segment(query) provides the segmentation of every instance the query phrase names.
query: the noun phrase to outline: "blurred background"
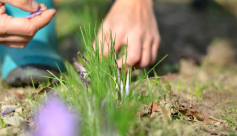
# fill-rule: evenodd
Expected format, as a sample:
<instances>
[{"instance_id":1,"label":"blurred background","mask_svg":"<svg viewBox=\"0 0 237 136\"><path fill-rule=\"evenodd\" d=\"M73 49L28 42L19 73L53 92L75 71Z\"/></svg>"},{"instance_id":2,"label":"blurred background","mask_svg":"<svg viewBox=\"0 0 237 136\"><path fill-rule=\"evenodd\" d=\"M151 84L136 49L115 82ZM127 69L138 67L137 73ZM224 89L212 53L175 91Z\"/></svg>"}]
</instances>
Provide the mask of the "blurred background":
<instances>
[{"instance_id":1,"label":"blurred background","mask_svg":"<svg viewBox=\"0 0 237 136\"><path fill-rule=\"evenodd\" d=\"M158 53L157 60L159 60L167 54L169 55L156 70L162 72L160 73L174 72L179 70L179 65L180 59L188 59L197 64L201 64L209 55L209 64L221 67L231 66L236 63L237 43L237 1L233 0L156 0L154 3L154 8L159 27L159 31L162 39ZM56 23L60 52L63 57L71 62L72 58L76 56L77 51L83 51L83 41L81 37L80 27L91 27L91 31L93 32L96 25L98 29L102 20L106 15L112 5L111 0L54 0L57 10L57 16Z\"/></svg>"},{"instance_id":2,"label":"blurred background","mask_svg":"<svg viewBox=\"0 0 237 136\"><path fill-rule=\"evenodd\" d=\"M91 32L93 35L94 31L94 28L98 28L106 14L109 10L112 4L110 0L54 0L54 2L56 6L57 11L56 20L56 28L58 37L60 52L62 56L70 62L72 62L72 58L77 56L77 52L80 51L78 50L83 51L83 41L81 33L81 28L87 27L85 28L91 28Z\"/></svg>"}]
</instances>

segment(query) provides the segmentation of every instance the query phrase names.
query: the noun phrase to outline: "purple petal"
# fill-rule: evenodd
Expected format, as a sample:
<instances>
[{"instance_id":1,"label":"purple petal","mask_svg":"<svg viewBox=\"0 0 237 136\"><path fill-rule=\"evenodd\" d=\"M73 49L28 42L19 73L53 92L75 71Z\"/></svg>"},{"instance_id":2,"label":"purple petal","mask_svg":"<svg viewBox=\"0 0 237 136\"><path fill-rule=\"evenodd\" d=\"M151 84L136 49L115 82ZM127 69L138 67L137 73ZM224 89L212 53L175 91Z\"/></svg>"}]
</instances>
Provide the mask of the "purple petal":
<instances>
[{"instance_id":1,"label":"purple petal","mask_svg":"<svg viewBox=\"0 0 237 136\"><path fill-rule=\"evenodd\" d=\"M88 62L88 61L79 51L78 54L87 64Z\"/></svg>"},{"instance_id":2,"label":"purple petal","mask_svg":"<svg viewBox=\"0 0 237 136\"><path fill-rule=\"evenodd\" d=\"M1 115L3 116L12 112L16 109L18 108L16 107L12 108L7 108Z\"/></svg>"},{"instance_id":3,"label":"purple petal","mask_svg":"<svg viewBox=\"0 0 237 136\"><path fill-rule=\"evenodd\" d=\"M47 7L44 7L40 9L33 13L32 13L29 15L24 18L26 18L30 19L36 16L41 14L41 13L47 9Z\"/></svg>"},{"instance_id":4,"label":"purple petal","mask_svg":"<svg viewBox=\"0 0 237 136\"><path fill-rule=\"evenodd\" d=\"M78 63L74 57L73 59L75 67L76 65L77 71L80 75L82 80L85 84L90 84L90 80L85 78L86 74L87 76L86 70L83 66Z\"/></svg>"},{"instance_id":5,"label":"purple petal","mask_svg":"<svg viewBox=\"0 0 237 136\"><path fill-rule=\"evenodd\" d=\"M86 76L82 73L82 72L78 71L83 78Z\"/></svg>"},{"instance_id":6,"label":"purple petal","mask_svg":"<svg viewBox=\"0 0 237 136\"><path fill-rule=\"evenodd\" d=\"M43 108L40 112L36 118L36 123L38 127L38 128L34 136L77 136L78 134L78 119L71 113L69 111L66 106L62 104L59 100L53 99L51 99Z\"/></svg>"},{"instance_id":7,"label":"purple petal","mask_svg":"<svg viewBox=\"0 0 237 136\"><path fill-rule=\"evenodd\" d=\"M77 72L79 72L81 77L84 79L87 73L86 74L86 69L81 65L77 62L75 58L73 58L74 64L76 66L77 70Z\"/></svg>"},{"instance_id":8,"label":"purple petal","mask_svg":"<svg viewBox=\"0 0 237 136\"><path fill-rule=\"evenodd\" d=\"M73 58L73 61L75 62L73 62L77 69L77 71L82 72L80 73L85 73L86 71L86 69L81 65L77 62L75 58Z\"/></svg>"}]
</instances>

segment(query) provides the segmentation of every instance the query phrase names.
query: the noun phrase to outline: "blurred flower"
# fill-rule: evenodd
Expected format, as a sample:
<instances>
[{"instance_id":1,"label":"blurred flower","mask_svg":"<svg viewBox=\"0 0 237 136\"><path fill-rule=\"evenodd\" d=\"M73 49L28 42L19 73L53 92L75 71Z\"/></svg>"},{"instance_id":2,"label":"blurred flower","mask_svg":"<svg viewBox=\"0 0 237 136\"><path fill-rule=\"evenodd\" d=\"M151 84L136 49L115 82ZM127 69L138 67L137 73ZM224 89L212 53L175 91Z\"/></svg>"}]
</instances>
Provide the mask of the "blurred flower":
<instances>
[{"instance_id":1,"label":"blurred flower","mask_svg":"<svg viewBox=\"0 0 237 136\"><path fill-rule=\"evenodd\" d=\"M78 136L78 120L74 114L70 113L66 106L62 104L59 100L55 99L52 99L47 103L46 104L37 116L36 119L36 124L38 127L37 131L35 132L34 136Z\"/></svg>"}]
</instances>

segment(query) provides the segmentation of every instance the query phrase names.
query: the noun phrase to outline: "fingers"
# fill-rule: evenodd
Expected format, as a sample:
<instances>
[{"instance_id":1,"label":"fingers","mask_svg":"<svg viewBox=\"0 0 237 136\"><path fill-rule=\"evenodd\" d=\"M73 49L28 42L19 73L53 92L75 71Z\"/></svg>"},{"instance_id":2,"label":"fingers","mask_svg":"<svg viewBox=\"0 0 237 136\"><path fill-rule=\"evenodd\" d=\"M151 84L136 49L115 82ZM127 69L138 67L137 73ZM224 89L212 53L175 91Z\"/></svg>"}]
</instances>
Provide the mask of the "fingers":
<instances>
[{"instance_id":1,"label":"fingers","mask_svg":"<svg viewBox=\"0 0 237 136\"><path fill-rule=\"evenodd\" d=\"M39 9L39 5L36 1L32 0L0 0L0 2L5 3L7 3L11 5L19 8L25 11L32 12L34 12L38 10Z\"/></svg>"},{"instance_id":2,"label":"fingers","mask_svg":"<svg viewBox=\"0 0 237 136\"><path fill-rule=\"evenodd\" d=\"M160 41L160 37L158 36L154 38L151 34L147 33L145 37L141 36L144 34L140 34L140 36L134 37L129 39L128 43L127 56L127 60L126 64L128 68L129 67L132 65L132 66L137 68L141 68L154 64L155 61L157 56L157 52L159 45ZM122 58L118 59L118 66L121 67L125 62L126 55L125 54ZM138 33L137 35L139 35Z\"/></svg>"},{"instance_id":3,"label":"fingers","mask_svg":"<svg viewBox=\"0 0 237 136\"><path fill-rule=\"evenodd\" d=\"M33 38L29 36L12 35L3 35L1 36L0 37L0 43L6 42L10 42L14 41L15 42L28 42Z\"/></svg>"},{"instance_id":4,"label":"fingers","mask_svg":"<svg viewBox=\"0 0 237 136\"><path fill-rule=\"evenodd\" d=\"M149 33L149 32L145 34L143 30L139 29L135 29L128 39L127 58L126 59L126 53L122 58L118 58L118 67L119 65L120 69L125 62L125 58L127 67L133 66L134 67L138 68L142 68L150 65L155 63L158 48L160 40L159 34L158 36L154 36L154 34ZM100 30L98 34L99 44L99 49L101 52L101 46L103 46L103 55L107 57L110 52L111 45L110 38L110 33L109 29L105 29L105 31L103 31L103 38L102 35L102 30ZM113 34L113 38L114 38L116 34L115 45L115 51L117 52L119 49L123 44L127 44L127 39L126 41L124 37L128 34L124 34L120 31L119 30L117 35L115 30Z\"/></svg>"},{"instance_id":5,"label":"fingers","mask_svg":"<svg viewBox=\"0 0 237 136\"><path fill-rule=\"evenodd\" d=\"M108 55L108 44L110 43L109 38L109 30L107 29L105 29L101 27L98 33L97 37L97 41L96 41L97 43L94 42L93 46L96 51L96 44L98 44L99 55L100 54L102 54L102 47L103 49L103 55L106 56Z\"/></svg>"},{"instance_id":6,"label":"fingers","mask_svg":"<svg viewBox=\"0 0 237 136\"><path fill-rule=\"evenodd\" d=\"M139 68L141 68L151 65L155 63L157 57L157 53L160 41L160 37L158 36L155 37L155 38L149 34L147 34L145 38L145 41L142 48L142 55L140 63L139 63L134 67Z\"/></svg>"},{"instance_id":7,"label":"fingers","mask_svg":"<svg viewBox=\"0 0 237 136\"><path fill-rule=\"evenodd\" d=\"M99 46L101 51L100 54L102 53L101 46L103 46L103 54L104 56L108 56L109 52L110 54L111 41L110 36L110 32L107 28L107 30L103 31L103 34L104 36L100 38L100 42Z\"/></svg>"},{"instance_id":8,"label":"fingers","mask_svg":"<svg viewBox=\"0 0 237 136\"><path fill-rule=\"evenodd\" d=\"M151 46L153 38L150 34L146 34L145 38L142 40L144 40L142 48L142 51L140 63L139 62L137 66L134 67L139 68L140 68L148 66L151 64L152 53L151 50L152 52Z\"/></svg>"},{"instance_id":9,"label":"fingers","mask_svg":"<svg viewBox=\"0 0 237 136\"><path fill-rule=\"evenodd\" d=\"M31 22L34 26L38 30L42 28L48 24L49 24L51 20L52 20L56 13L56 10L54 9L50 9L43 12L43 13L29 20L31 21Z\"/></svg>"},{"instance_id":10,"label":"fingers","mask_svg":"<svg viewBox=\"0 0 237 136\"><path fill-rule=\"evenodd\" d=\"M123 33L119 32L114 34L116 35L115 38L116 36L115 41L115 52L117 53L121 47L122 45L127 44L127 40Z\"/></svg>"},{"instance_id":11,"label":"fingers","mask_svg":"<svg viewBox=\"0 0 237 136\"><path fill-rule=\"evenodd\" d=\"M39 6L40 8L45 7L47 6L44 4L40 4Z\"/></svg>"},{"instance_id":12,"label":"fingers","mask_svg":"<svg viewBox=\"0 0 237 136\"><path fill-rule=\"evenodd\" d=\"M104 44L101 45L104 46L103 54L104 56L108 56L109 52L110 54L112 44L114 44L114 49L116 53L119 51L120 47L124 44L126 44L125 40L122 38L124 38L122 34L121 36L121 32L120 34L119 32L117 36L116 33L113 33L112 35L112 39L110 33L108 37L108 34L105 34L105 38L107 39L104 39ZM113 40L111 44L111 39Z\"/></svg>"},{"instance_id":13,"label":"fingers","mask_svg":"<svg viewBox=\"0 0 237 136\"><path fill-rule=\"evenodd\" d=\"M112 42L116 41L115 42L115 52L117 52L122 45L127 43L125 42L123 34L121 32L117 34L116 31L110 32L110 29L109 29L105 27L104 29L103 27L104 32L103 30L103 38L102 35L102 27L100 30L97 37L98 39L99 45L100 55L101 53L101 46L103 46L103 54L104 56L108 56L109 52L110 54L111 44L111 40L112 38L113 40ZM112 37L111 39L111 35L110 33L112 32ZM93 45L95 48L95 41Z\"/></svg>"},{"instance_id":14,"label":"fingers","mask_svg":"<svg viewBox=\"0 0 237 136\"><path fill-rule=\"evenodd\" d=\"M5 14L5 4L0 2L0 15L3 14Z\"/></svg>"},{"instance_id":15,"label":"fingers","mask_svg":"<svg viewBox=\"0 0 237 136\"><path fill-rule=\"evenodd\" d=\"M138 63L141 58L142 50L142 40L141 42L142 36L144 34L140 33L136 33L135 31L135 33L130 36L132 37L128 37L128 42L127 55L127 59L126 64L129 68L129 66L133 66L137 63ZM122 56L124 57L118 59L118 66L121 68L123 64L124 62L125 64L126 55Z\"/></svg>"},{"instance_id":16,"label":"fingers","mask_svg":"<svg viewBox=\"0 0 237 136\"><path fill-rule=\"evenodd\" d=\"M56 10L52 9L44 11L41 15L40 15L33 17L35 18L29 19L28 19L20 17L14 18L5 14L0 15L1 20L0 21L0 44L2 44L12 48L24 48L29 42L33 37L37 31L47 25L53 18L56 13ZM45 5L40 5L43 6Z\"/></svg>"},{"instance_id":17,"label":"fingers","mask_svg":"<svg viewBox=\"0 0 237 136\"><path fill-rule=\"evenodd\" d=\"M30 36L34 36L35 33L40 29L47 25L53 18L57 10L51 9L43 12L42 14L35 17L31 19L21 18L13 18L9 16L5 15L2 15L3 20L0 20L0 24L3 23L3 26L1 32L0 30L0 35L9 35L7 34L14 35Z\"/></svg>"},{"instance_id":18,"label":"fingers","mask_svg":"<svg viewBox=\"0 0 237 136\"><path fill-rule=\"evenodd\" d=\"M152 51L151 54L152 52L151 58L152 56L151 60L151 64L154 64L156 60L157 56L158 49L160 42L160 36L158 36L154 38L152 46Z\"/></svg>"},{"instance_id":19,"label":"fingers","mask_svg":"<svg viewBox=\"0 0 237 136\"><path fill-rule=\"evenodd\" d=\"M21 48L21 49L26 47L29 42L0 42L0 44L4 45L11 48Z\"/></svg>"}]
</instances>

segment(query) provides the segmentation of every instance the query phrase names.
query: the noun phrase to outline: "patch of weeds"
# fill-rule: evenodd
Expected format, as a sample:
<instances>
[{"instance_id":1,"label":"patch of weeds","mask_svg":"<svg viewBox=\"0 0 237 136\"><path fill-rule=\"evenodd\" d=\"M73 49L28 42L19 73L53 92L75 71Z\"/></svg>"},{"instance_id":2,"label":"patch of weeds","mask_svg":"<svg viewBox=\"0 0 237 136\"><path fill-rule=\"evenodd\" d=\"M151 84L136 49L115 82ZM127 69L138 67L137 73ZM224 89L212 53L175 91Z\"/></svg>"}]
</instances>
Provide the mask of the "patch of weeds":
<instances>
[{"instance_id":1,"label":"patch of weeds","mask_svg":"<svg viewBox=\"0 0 237 136\"><path fill-rule=\"evenodd\" d=\"M200 86L199 83L198 79L198 75L204 68L207 64L209 60L210 56L204 61L204 62L201 66L197 73L195 74L193 82L194 82L194 87L193 91L194 89L195 95L196 97L198 101L199 101L202 96L203 98L203 94L202 90L206 87L204 86ZM190 86L192 89L193 87L191 87L191 84Z\"/></svg>"},{"instance_id":2,"label":"patch of weeds","mask_svg":"<svg viewBox=\"0 0 237 136\"><path fill-rule=\"evenodd\" d=\"M229 127L230 131L236 131L237 129L237 113L236 106L236 102L225 102L227 103L222 103L226 106L222 107L221 116L224 117L228 124L228 129Z\"/></svg>"}]
</instances>

